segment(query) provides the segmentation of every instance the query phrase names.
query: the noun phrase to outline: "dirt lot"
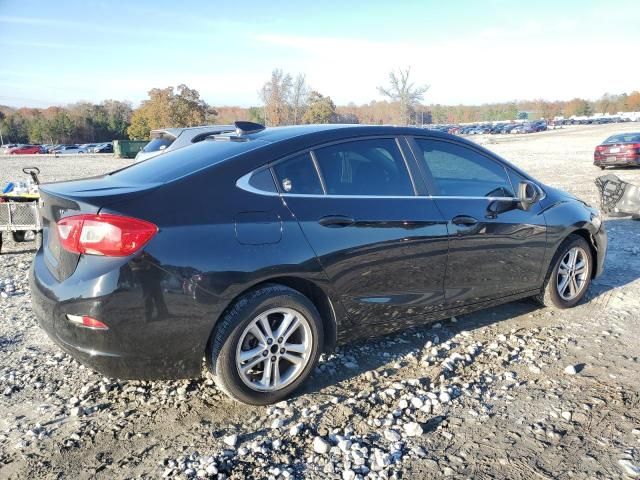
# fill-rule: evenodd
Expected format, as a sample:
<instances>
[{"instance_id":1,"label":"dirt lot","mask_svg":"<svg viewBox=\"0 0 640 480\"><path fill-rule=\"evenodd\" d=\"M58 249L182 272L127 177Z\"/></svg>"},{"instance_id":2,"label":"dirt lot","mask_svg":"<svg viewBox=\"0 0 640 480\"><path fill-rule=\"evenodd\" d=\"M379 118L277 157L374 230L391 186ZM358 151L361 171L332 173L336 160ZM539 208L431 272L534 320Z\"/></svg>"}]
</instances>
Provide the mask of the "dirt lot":
<instances>
[{"instance_id":1,"label":"dirt lot","mask_svg":"<svg viewBox=\"0 0 640 480\"><path fill-rule=\"evenodd\" d=\"M10 244L0 263L0 478L156 478L160 477L247 478L430 478L434 477L531 479L536 478L640 478L640 222L622 218L606 220L610 243L605 274L595 282L585 303L569 311L552 311L526 300L342 349L324 360L298 397L269 408L248 407L228 400L207 379L171 382L136 382L105 378L84 368L58 350L38 327L30 309L27 273L32 253L30 244ZM614 131L640 130L637 124L574 127L531 135L475 138L548 184L563 188L596 205L598 195L592 181L602 172L591 165L594 146ZM44 181L92 175L117 168L127 162L107 158L75 157L38 159ZM33 160L0 157L0 184L5 183ZM640 184L640 168L613 172L629 182Z\"/></svg>"}]
</instances>

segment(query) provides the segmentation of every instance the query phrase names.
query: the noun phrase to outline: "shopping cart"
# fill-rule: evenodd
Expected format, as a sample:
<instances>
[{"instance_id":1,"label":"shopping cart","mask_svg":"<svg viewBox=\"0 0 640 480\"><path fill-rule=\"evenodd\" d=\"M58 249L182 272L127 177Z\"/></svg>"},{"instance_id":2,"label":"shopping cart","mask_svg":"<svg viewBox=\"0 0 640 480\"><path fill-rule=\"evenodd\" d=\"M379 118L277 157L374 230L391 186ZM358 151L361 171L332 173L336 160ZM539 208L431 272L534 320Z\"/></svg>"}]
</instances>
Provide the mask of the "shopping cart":
<instances>
[{"instance_id":1,"label":"shopping cart","mask_svg":"<svg viewBox=\"0 0 640 480\"><path fill-rule=\"evenodd\" d=\"M2 250L3 236L11 233L14 241L18 242L35 241L38 248L41 241L41 233L42 227L38 210L39 194L31 192L9 192L0 194L0 254ZM30 175L32 181L35 185L39 185L38 175L40 172L38 168L34 167L23 168L24 173Z\"/></svg>"}]
</instances>

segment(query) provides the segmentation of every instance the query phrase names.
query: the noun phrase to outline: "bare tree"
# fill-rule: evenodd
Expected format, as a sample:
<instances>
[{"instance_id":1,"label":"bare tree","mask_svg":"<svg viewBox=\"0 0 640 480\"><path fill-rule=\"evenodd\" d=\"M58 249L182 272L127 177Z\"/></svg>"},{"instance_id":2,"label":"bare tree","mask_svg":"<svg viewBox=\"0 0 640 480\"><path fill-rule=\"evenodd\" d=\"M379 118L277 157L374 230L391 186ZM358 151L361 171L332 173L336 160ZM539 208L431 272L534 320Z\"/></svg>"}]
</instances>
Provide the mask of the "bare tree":
<instances>
[{"instance_id":1,"label":"bare tree","mask_svg":"<svg viewBox=\"0 0 640 480\"><path fill-rule=\"evenodd\" d=\"M308 85L306 83L306 78L305 74L299 73L293 83L293 88L291 98L291 104L292 122L294 125L298 124L303 115L308 103L309 91Z\"/></svg>"},{"instance_id":2,"label":"bare tree","mask_svg":"<svg viewBox=\"0 0 640 480\"><path fill-rule=\"evenodd\" d=\"M275 126L287 124L290 114L290 102L293 83L291 76L285 73L280 69L274 69L270 80L265 83L259 93L265 105L265 123Z\"/></svg>"},{"instance_id":3,"label":"bare tree","mask_svg":"<svg viewBox=\"0 0 640 480\"><path fill-rule=\"evenodd\" d=\"M429 89L429 85L417 86L409 82L410 66L406 70L398 69L398 72L392 71L389 74L390 87L378 87L378 91L384 96L395 102L399 102L400 106L400 120L404 125L409 123L411 111L416 104L423 100L425 92Z\"/></svg>"}]
</instances>

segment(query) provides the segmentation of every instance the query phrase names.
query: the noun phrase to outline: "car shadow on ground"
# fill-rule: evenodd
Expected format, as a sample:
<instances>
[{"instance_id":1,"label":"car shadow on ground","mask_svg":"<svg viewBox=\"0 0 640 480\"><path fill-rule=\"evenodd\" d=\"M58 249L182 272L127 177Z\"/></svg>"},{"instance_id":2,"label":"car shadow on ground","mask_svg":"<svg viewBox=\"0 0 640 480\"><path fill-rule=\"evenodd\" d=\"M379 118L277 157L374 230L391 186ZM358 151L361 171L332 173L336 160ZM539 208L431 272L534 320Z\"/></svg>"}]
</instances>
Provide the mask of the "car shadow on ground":
<instances>
[{"instance_id":1,"label":"car shadow on ground","mask_svg":"<svg viewBox=\"0 0 640 480\"><path fill-rule=\"evenodd\" d=\"M352 365L336 364L330 375L318 371L296 392L295 397L327 390L326 394L333 395L333 387L339 387L341 383L370 371L376 370L392 378L397 369L394 366L402 357L422 349L437 336L439 343L443 343L464 331L471 331L522 315L530 314L542 308L538 303L531 299L524 299L457 317L455 323L448 317L440 321L430 322L418 327L412 327L396 333L359 341L339 347L337 353L343 357L353 357L356 362ZM431 380L422 377L421 382L427 387ZM379 352L384 352L389 356L380 356Z\"/></svg>"},{"instance_id":2,"label":"car shadow on ground","mask_svg":"<svg viewBox=\"0 0 640 480\"><path fill-rule=\"evenodd\" d=\"M608 235L608 247L603 274L593 282L586 299L592 299L607 292L634 282L640 278L640 221L626 218L607 218L604 222Z\"/></svg>"}]
</instances>

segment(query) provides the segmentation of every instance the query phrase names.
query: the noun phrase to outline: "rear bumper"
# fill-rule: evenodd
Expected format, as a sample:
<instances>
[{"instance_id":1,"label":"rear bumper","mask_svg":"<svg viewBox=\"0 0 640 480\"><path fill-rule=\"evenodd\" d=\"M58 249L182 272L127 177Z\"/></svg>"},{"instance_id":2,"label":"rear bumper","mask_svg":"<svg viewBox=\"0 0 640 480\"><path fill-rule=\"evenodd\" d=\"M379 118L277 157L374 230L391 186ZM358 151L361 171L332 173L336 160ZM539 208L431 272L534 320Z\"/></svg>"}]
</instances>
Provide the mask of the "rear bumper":
<instances>
[{"instance_id":1,"label":"rear bumper","mask_svg":"<svg viewBox=\"0 0 640 480\"><path fill-rule=\"evenodd\" d=\"M608 156L594 157L594 165L599 167L612 166L640 166L640 155L622 155L618 156Z\"/></svg>"},{"instance_id":2,"label":"rear bumper","mask_svg":"<svg viewBox=\"0 0 640 480\"><path fill-rule=\"evenodd\" d=\"M127 272L128 265L93 278L85 277L75 283L72 277L60 283L48 271L41 249L34 259L30 273L30 284L33 310L40 325L50 338L67 353L84 365L109 377L125 379L143 379L147 380L189 378L200 376L206 344L213 325L213 320L210 303L205 311L187 291L169 292L158 286L157 293L164 304L159 310L157 304L149 316L149 288L145 292L135 280L136 273ZM67 320L66 314L79 315L89 315L109 325L108 331L93 330L77 326Z\"/></svg>"}]
</instances>

